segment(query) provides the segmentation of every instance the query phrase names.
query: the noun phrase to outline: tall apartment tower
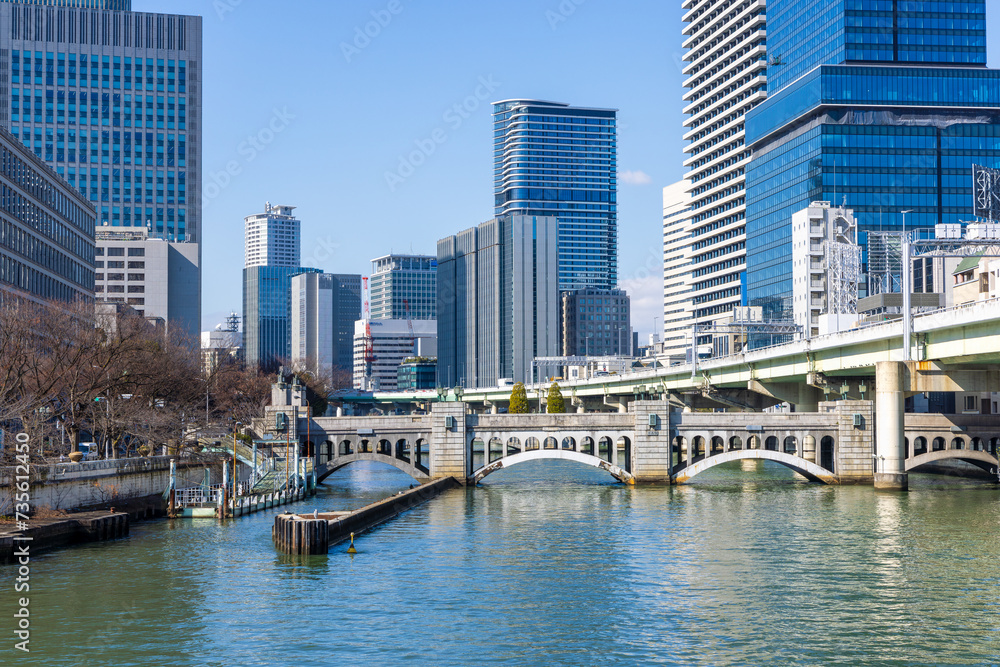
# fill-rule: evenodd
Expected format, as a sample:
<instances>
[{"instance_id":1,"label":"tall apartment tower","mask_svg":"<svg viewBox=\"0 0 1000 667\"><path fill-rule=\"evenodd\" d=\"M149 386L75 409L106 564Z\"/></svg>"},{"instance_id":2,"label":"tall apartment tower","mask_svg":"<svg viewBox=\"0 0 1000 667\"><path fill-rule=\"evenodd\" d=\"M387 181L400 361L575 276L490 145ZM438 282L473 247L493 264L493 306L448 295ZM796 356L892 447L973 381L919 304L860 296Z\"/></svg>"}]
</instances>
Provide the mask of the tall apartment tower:
<instances>
[{"instance_id":1,"label":"tall apartment tower","mask_svg":"<svg viewBox=\"0 0 1000 667\"><path fill-rule=\"evenodd\" d=\"M356 321L362 317L361 275L351 275L316 273L302 273L291 278L290 306L291 310L291 360L294 365L301 366L314 373L330 375L335 371L351 373L353 369L353 341Z\"/></svg>"},{"instance_id":2,"label":"tall apartment tower","mask_svg":"<svg viewBox=\"0 0 1000 667\"><path fill-rule=\"evenodd\" d=\"M589 288L612 289L617 287L617 110L575 107L566 104L533 100L508 100L494 103L494 170L495 216L523 215L557 217L559 222L558 269L559 290L566 291Z\"/></svg>"},{"instance_id":3,"label":"tall apartment tower","mask_svg":"<svg viewBox=\"0 0 1000 667\"><path fill-rule=\"evenodd\" d=\"M557 254L558 220L554 217L520 216L514 215L489 221L438 242L438 384L442 386L495 387L501 378L531 382L535 357L557 356L560 348L558 274Z\"/></svg>"},{"instance_id":4,"label":"tall apartment tower","mask_svg":"<svg viewBox=\"0 0 1000 667\"><path fill-rule=\"evenodd\" d=\"M765 14L765 2L753 0L684 0L684 73L686 127L687 157L684 163L690 188L690 215L687 227L689 263L689 272L685 279L689 284L693 324L728 319L735 307L743 303L741 284L745 273L745 173L751 155L744 142L744 115L765 99L767 82ZM674 322L688 329L687 323Z\"/></svg>"},{"instance_id":5,"label":"tall apartment tower","mask_svg":"<svg viewBox=\"0 0 1000 667\"><path fill-rule=\"evenodd\" d=\"M128 231L145 230L147 242L196 243L180 254L196 258L199 291L193 305L196 315L180 325L195 338L200 332L201 191L202 17L133 12L129 0L0 0L0 123L96 206L98 226L123 229L123 236L105 233L97 248L135 237ZM168 312L152 312L147 307L145 315L168 319ZM187 274L182 290L189 290Z\"/></svg>"},{"instance_id":6,"label":"tall apartment tower","mask_svg":"<svg viewBox=\"0 0 1000 667\"><path fill-rule=\"evenodd\" d=\"M245 267L264 266L277 266L294 267L300 265L301 245L301 222L293 216L294 206L273 206L267 201L264 213L245 217Z\"/></svg>"},{"instance_id":7,"label":"tall apartment tower","mask_svg":"<svg viewBox=\"0 0 1000 667\"><path fill-rule=\"evenodd\" d=\"M436 319L437 258L432 256L412 255L386 255L372 260L372 273L370 279L370 300L371 320L395 319L430 320Z\"/></svg>"},{"instance_id":8,"label":"tall apartment tower","mask_svg":"<svg viewBox=\"0 0 1000 667\"><path fill-rule=\"evenodd\" d=\"M776 0L768 3L768 99L746 117L746 137L754 156L747 172L748 302L772 317L790 317L794 310L792 227L793 216L817 200L853 210L863 243L869 230L899 231L908 230L933 228L936 224L953 224L972 217L972 164L1000 168L1000 114L995 107L1000 95L1000 70L986 69L986 17L984 0L945 4L931 1L823 2L816 0Z\"/></svg>"},{"instance_id":9,"label":"tall apartment tower","mask_svg":"<svg viewBox=\"0 0 1000 667\"><path fill-rule=\"evenodd\" d=\"M688 181L680 181L663 189L664 292L663 333L663 353L671 356L682 355L690 348L693 319L693 305L691 295L691 272L690 268L691 252L689 221L691 211Z\"/></svg>"}]
</instances>

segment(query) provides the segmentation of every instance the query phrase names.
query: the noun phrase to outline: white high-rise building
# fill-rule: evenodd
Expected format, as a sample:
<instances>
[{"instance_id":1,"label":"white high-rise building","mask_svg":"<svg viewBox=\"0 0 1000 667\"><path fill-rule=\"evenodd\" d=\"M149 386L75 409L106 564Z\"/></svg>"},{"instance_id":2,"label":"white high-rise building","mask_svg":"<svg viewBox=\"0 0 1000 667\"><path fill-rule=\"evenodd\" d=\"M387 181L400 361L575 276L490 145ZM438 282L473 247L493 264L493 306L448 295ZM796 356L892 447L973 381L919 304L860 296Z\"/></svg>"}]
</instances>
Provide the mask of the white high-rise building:
<instances>
[{"instance_id":1,"label":"white high-rise building","mask_svg":"<svg viewBox=\"0 0 1000 667\"><path fill-rule=\"evenodd\" d=\"M823 335L854 327L858 320L858 285L860 278L862 253L857 241L857 226L852 209L832 206L829 201L812 202L808 208L795 212L792 217L792 239L793 311L795 323L803 327L806 337Z\"/></svg>"},{"instance_id":2,"label":"white high-rise building","mask_svg":"<svg viewBox=\"0 0 1000 667\"><path fill-rule=\"evenodd\" d=\"M685 94L686 160L691 201L690 219L688 226L689 283L693 322L702 323L730 319L735 307L742 304L742 284L746 266L745 201L745 170L750 160L750 152L744 143L744 115L766 98L766 40L764 0L684 0L684 55Z\"/></svg>"},{"instance_id":3,"label":"white high-rise building","mask_svg":"<svg viewBox=\"0 0 1000 667\"><path fill-rule=\"evenodd\" d=\"M267 201L264 213L245 217L245 269L259 266L278 267L296 267L300 265L300 256L301 222L293 216L294 206L273 206Z\"/></svg>"},{"instance_id":4,"label":"white high-rise building","mask_svg":"<svg viewBox=\"0 0 1000 667\"><path fill-rule=\"evenodd\" d=\"M690 344L693 309L691 300L689 231L690 202L689 183L683 180L663 189L664 292L663 337L663 353L667 355L683 355Z\"/></svg>"}]
</instances>

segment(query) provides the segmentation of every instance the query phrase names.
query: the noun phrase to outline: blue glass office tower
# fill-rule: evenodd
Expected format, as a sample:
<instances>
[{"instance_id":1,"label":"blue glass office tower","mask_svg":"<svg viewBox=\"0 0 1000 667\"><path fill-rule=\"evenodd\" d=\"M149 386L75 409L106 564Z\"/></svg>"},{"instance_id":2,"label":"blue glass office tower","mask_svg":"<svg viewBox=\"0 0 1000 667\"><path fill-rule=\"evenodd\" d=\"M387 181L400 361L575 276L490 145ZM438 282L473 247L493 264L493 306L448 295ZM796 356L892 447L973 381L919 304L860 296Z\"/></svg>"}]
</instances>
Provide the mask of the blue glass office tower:
<instances>
[{"instance_id":1,"label":"blue glass office tower","mask_svg":"<svg viewBox=\"0 0 1000 667\"><path fill-rule=\"evenodd\" d=\"M748 171L747 222L748 300L772 317L791 316L791 216L813 201L827 200L853 209L863 231L902 229L905 209L907 228L923 228L971 217L971 164L1000 165L1000 72L986 69L984 0L969 2L929 2L894 0L841 0L833 2L778 0L768 4L768 99L746 116L747 142L754 154Z\"/></svg>"},{"instance_id":2,"label":"blue glass office tower","mask_svg":"<svg viewBox=\"0 0 1000 667\"><path fill-rule=\"evenodd\" d=\"M184 256L195 256L199 297L177 317L177 311L157 312L145 303L145 314L179 322L189 335L196 338L200 329L201 173L202 17L131 11L131 0L0 0L0 123L96 206L98 225L127 237L145 229L152 240L196 245L184 247ZM187 282L179 283L171 277L169 289L179 294L187 291Z\"/></svg>"},{"instance_id":3,"label":"blue glass office tower","mask_svg":"<svg viewBox=\"0 0 1000 667\"><path fill-rule=\"evenodd\" d=\"M244 341L244 353L247 366L263 368L268 371L276 370L279 365L292 363L292 352L290 323L291 319L291 288L293 276L305 273L322 273L321 269L281 266L253 266L244 269L243 283Z\"/></svg>"},{"instance_id":4,"label":"blue glass office tower","mask_svg":"<svg viewBox=\"0 0 1000 667\"><path fill-rule=\"evenodd\" d=\"M558 290L563 291L587 288L610 289L617 287L617 159L616 110L574 107L565 104L533 100L508 100L494 103L494 163L495 217L500 218L510 214L558 217Z\"/></svg>"}]
</instances>

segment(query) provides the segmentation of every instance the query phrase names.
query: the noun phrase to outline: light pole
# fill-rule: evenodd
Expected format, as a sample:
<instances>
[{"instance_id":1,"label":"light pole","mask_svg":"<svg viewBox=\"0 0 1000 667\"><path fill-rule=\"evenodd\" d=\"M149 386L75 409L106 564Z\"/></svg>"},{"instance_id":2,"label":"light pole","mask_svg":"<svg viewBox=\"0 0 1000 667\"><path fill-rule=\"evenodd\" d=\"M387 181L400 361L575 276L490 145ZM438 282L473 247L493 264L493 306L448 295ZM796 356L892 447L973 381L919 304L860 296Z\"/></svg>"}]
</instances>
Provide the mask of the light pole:
<instances>
[{"instance_id":1,"label":"light pole","mask_svg":"<svg viewBox=\"0 0 1000 667\"><path fill-rule=\"evenodd\" d=\"M237 421L234 426L233 443L233 466L232 470L233 472L232 476L233 482L233 496L234 502L237 495L237 467L236 463L237 449L237 437L239 433L242 422Z\"/></svg>"},{"instance_id":2,"label":"light pole","mask_svg":"<svg viewBox=\"0 0 1000 667\"><path fill-rule=\"evenodd\" d=\"M912 210L901 211L903 222L903 233L901 241L902 269L902 282L903 338L903 361L911 361L911 351L910 347L912 327L911 298L912 287L911 282L911 275L912 265L910 257L911 249L909 237L906 228L906 214L914 211Z\"/></svg>"}]
</instances>

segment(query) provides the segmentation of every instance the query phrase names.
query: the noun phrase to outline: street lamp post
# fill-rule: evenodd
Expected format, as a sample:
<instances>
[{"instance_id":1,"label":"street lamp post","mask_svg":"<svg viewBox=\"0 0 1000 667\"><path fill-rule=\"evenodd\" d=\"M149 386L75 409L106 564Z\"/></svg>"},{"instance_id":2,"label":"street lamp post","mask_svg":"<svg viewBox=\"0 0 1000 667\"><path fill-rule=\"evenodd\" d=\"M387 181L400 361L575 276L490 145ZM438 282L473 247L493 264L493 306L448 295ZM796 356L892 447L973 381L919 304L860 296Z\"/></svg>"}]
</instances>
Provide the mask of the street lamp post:
<instances>
[{"instance_id":1,"label":"street lamp post","mask_svg":"<svg viewBox=\"0 0 1000 667\"><path fill-rule=\"evenodd\" d=\"M911 246L909 236L906 230L906 214L914 211L912 210L901 211L903 220L903 232L901 246L902 264L902 283L903 337L903 352L902 357L903 361L911 361L911 353L912 321L911 302L911 294L912 290L911 279L912 264L910 256L911 252Z\"/></svg>"},{"instance_id":2,"label":"street lamp post","mask_svg":"<svg viewBox=\"0 0 1000 667\"><path fill-rule=\"evenodd\" d=\"M233 496L234 502L237 495L237 467L236 463L237 449L237 437L243 422L236 422L234 426L233 445L233 472L232 476L233 482Z\"/></svg>"}]
</instances>

